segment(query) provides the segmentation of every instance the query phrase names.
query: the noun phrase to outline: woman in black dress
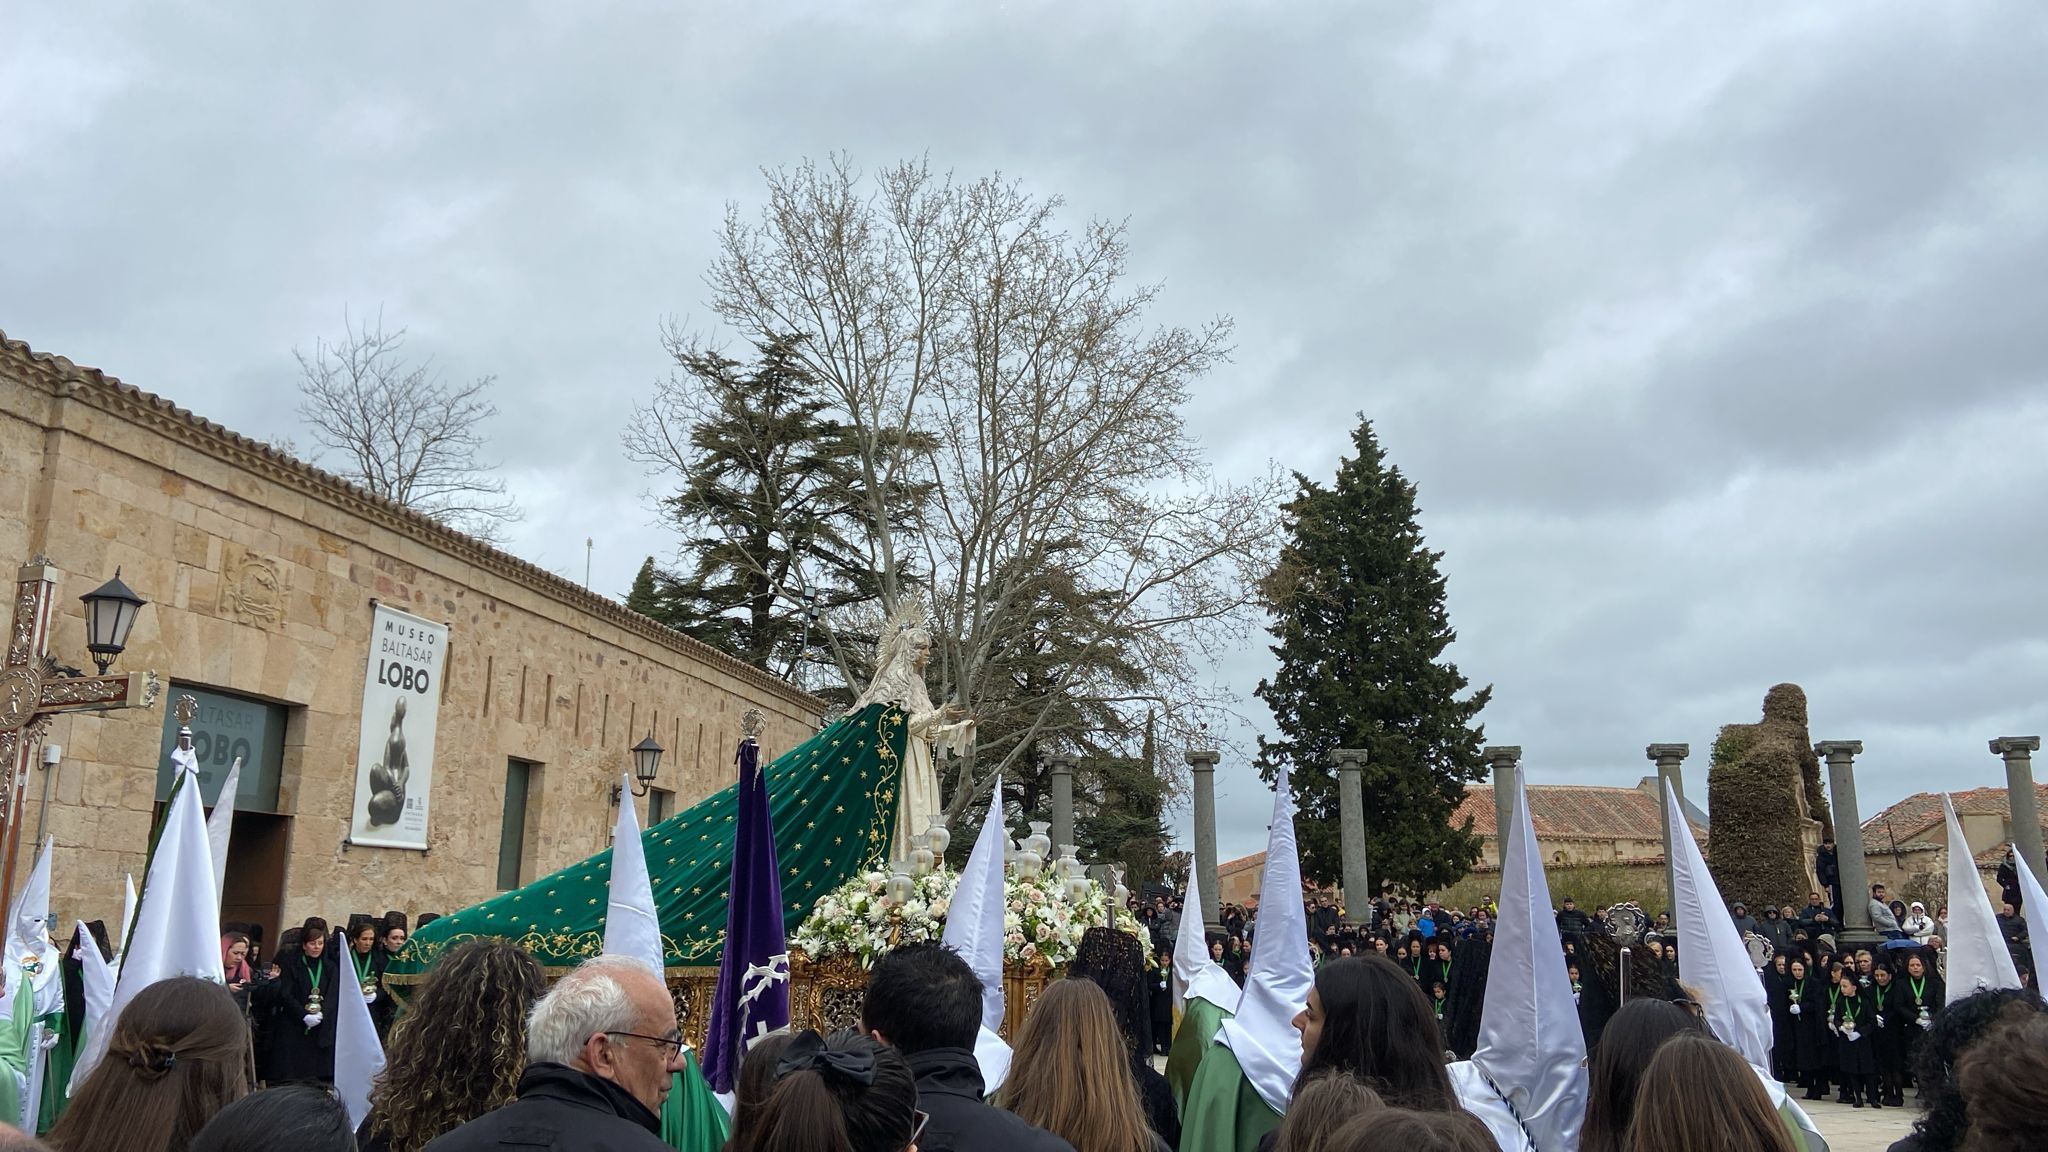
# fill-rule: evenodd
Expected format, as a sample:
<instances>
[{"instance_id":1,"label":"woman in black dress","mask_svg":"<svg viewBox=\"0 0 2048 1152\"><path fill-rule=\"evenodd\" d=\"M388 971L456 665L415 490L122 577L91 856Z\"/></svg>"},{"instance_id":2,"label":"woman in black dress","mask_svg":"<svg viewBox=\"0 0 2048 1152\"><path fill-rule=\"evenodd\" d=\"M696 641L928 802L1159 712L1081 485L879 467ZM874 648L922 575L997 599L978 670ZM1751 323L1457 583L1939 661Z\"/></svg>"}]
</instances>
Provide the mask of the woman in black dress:
<instances>
[{"instance_id":1,"label":"woman in black dress","mask_svg":"<svg viewBox=\"0 0 2048 1152\"><path fill-rule=\"evenodd\" d=\"M1838 1076L1842 1086L1843 1100L1860 1109L1868 1102L1872 1107L1882 1107L1877 1084L1876 1041L1875 1037L1877 1012L1872 1005L1873 998L1859 982L1854 967L1845 967L1837 986L1831 1008L1830 1025L1836 1039Z\"/></svg>"},{"instance_id":2,"label":"woman in black dress","mask_svg":"<svg viewBox=\"0 0 2048 1152\"><path fill-rule=\"evenodd\" d=\"M269 1019L269 1044L263 1078L271 1085L299 1082L332 1083L334 1075L334 1038L339 994L345 989L360 996L360 990L342 980L342 968L349 964L348 958L330 953L326 921L316 916L305 921L297 951L278 957L279 978L259 988L257 1006Z\"/></svg>"},{"instance_id":3,"label":"woman in black dress","mask_svg":"<svg viewBox=\"0 0 2048 1152\"><path fill-rule=\"evenodd\" d=\"M1790 955L1778 952L1763 975L1772 1024L1772 1075L1782 1085L1798 1081L1796 1027L1797 1017L1790 1012Z\"/></svg>"},{"instance_id":4,"label":"woman in black dress","mask_svg":"<svg viewBox=\"0 0 2048 1152\"><path fill-rule=\"evenodd\" d=\"M1906 1065L1909 1070L1915 1066L1915 1058L1929 1030L1933 1029L1935 1017L1945 1004L1945 983L1928 958L1932 953L1931 948L1912 952L1905 962L1904 970L1897 982L1902 989L1902 1007L1906 1013Z\"/></svg>"},{"instance_id":5,"label":"woman in black dress","mask_svg":"<svg viewBox=\"0 0 2048 1152\"><path fill-rule=\"evenodd\" d=\"M1880 964L1875 967L1870 992L1874 999L1875 1016L1873 1029L1880 1096L1885 1106L1902 1108L1906 1053L1910 1042L1909 1030L1917 1031L1910 1022L1912 1016L1903 987L1888 967Z\"/></svg>"},{"instance_id":6,"label":"woman in black dress","mask_svg":"<svg viewBox=\"0 0 2048 1152\"><path fill-rule=\"evenodd\" d=\"M350 945L347 958L351 980L363 997L380 1041L386 1037L394 1015L394 1001L385 992L383 982L389 960L378 942L378 922L371 917L359 915L351 918L348 931Z\"/></svg>"},{"instance_id":7,"label":"woman in black dress","mask_svg":"<svg viewBox=\"0 0 2048 1152\"><path fill-rule=\"evenodd\" d=\"M1794 1018L1797 1084L1806 1089L1804 1100L1818 1100L1824 1097L1833 1060L1833 1037L1828 1028L1828 995L1821 978L1810 978L1803 958L1795 956L1789 963L1788 983L1786 991L1788 1010Z\"/></svg>"}]
</instances>

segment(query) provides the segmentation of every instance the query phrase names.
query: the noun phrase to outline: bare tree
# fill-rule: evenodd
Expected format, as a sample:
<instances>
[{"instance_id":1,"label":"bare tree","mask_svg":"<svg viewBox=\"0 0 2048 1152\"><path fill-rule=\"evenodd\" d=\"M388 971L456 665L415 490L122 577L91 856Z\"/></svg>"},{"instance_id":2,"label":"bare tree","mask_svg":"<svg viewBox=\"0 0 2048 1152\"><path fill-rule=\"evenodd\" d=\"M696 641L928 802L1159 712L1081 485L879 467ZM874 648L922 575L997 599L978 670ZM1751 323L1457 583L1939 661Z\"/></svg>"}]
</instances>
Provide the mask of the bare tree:
<instances>
[{"instance_id":1,"label":"bare tree","mask_svg":"<svg viewBox=\"0 0 2048 1152\"><path fill-rule=\"evenodd\" d=\"M522 517L503 480L478 455L485 442L480 426L498 411L486 397L496 378L487 375L459 385L445 382L428 359L414 364L404 354L405 328L386 333L380 316L357 329L344 317L344 337L339 342L317 341L311 354L293 350L301 369L299 412L320 447L341 457L336 473L374 494L492 543L501 539L504 528Z\"/></svg>"},{"instance_id":2,"label":"bare tree","mask_svg":"<svg viewBox=\"0 0 2048 1152\"><path fill-rule=\"evenodd\" d=\"M1170 735L1191 736L1224 702L1202 668L1223 642L1241 639L1258 617L1256 582L1271 562L1279 484L1273 475L1240 486L1216 482L1182 420L1190 383L1227 359L1228 318L1193 329L1147 325L1156 287L1127 284L1124 226L1096 221L1072 236L1055 223L1060 199L1036 197L998 175L960 184L913 161L866 178L840 159L767 173L768 201L754 222L729 207L709 281L715 312L745 339L804 332L801 354L855 442L866 545L885 609L920 596L933 620L937 697L965 704L981 719L981 743L953 772L948 817L958 816L1002 772L1049 750L1091 752L1111 726L1134 739L1153 707ZM1045 677L1018 676L1020 654L1035 653ZM849 678L864 671L842 658Z\"/></svg>"}]
</instances>

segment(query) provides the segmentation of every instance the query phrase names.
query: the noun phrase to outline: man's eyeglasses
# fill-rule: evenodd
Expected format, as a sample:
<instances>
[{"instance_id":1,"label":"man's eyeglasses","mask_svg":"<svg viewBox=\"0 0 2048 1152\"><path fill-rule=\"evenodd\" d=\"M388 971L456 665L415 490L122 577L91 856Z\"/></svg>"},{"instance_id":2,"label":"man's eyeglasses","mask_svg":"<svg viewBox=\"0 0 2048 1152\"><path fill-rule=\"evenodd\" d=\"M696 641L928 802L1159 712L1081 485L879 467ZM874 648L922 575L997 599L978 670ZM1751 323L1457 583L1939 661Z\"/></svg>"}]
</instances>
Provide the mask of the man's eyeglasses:
<instances>
[{"instance_id":1,"label":"man's eyeglasses","mask_svg":"<svg viewBox=\"0 0 2048 1152\"><path fill-rule=\"evenodd\" d=\"M912 1145L917 1144L930 1119L929 1113L919 1110L914 1110L914 1127L908 1143Z\"/></svg>"},{"instance_id":2,"label":"man's eyeglasses","mask_svg":"<svg viewBox=\"0 0 2048 1152\"><path fill-rule=\"evenodd\" d=\"M666 1059L671 1062L680 1057L686 1041L679 1035L660 1037L621 1031L608 1031L604 1035L628 1037L643 1040L657 1045L667 1050Z\"/></svg>"}]
</instances>

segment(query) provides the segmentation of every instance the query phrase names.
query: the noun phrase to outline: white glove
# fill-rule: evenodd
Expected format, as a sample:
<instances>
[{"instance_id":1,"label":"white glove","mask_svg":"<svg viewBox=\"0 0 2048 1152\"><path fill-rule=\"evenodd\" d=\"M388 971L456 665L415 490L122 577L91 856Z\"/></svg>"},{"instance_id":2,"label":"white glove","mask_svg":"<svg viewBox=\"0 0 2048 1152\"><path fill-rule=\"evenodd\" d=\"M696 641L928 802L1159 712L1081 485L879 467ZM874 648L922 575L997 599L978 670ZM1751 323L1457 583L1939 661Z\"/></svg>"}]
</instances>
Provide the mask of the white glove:
<instances>
[{"instance_id":1,"label":"white glove","mask_svg":"<svg viewBox=\"0 0 2048 1152\"><path fill-rule=\"evenodd\" d=\"M1931 1018L1922 1017L1918 1022L1920 1027L1926 1030L1931 1030L1932 1022Z\"/></svg>"},{"instance_id":2,"label":"white glove","mask_svg":"<svg viewBox=\"0 0 2048 1152\"><path fill-rule=\"evenodd\" d=\"M1875 1017L1875 1025L1882 1029L1885 1025L1885 1020L1884 1015L1880 1014Z\"/></svg>"},{"instance_id":3,"label":"white glove","mask_svg":"<svg viewBox=\"0 0 2048 1152\"><path fill-rule=\"evenodd\" d=\"M310 1013L303 1016L304 1025L309 1030L317 1027L324 1021L324 1014L316 1013Z\"/></svg>"},{"instance_id":4,"label":"white glove","mask_svg":"<svg viewBox=\"0 0 2048 1152\"><path fill-rule=\"evenodd\" d=\"M1852 1028L1842 1030L1842 1036L1849 1041L1854 1042L1860 1038L1860 1033Z\"/></svg>"}]
</instances>

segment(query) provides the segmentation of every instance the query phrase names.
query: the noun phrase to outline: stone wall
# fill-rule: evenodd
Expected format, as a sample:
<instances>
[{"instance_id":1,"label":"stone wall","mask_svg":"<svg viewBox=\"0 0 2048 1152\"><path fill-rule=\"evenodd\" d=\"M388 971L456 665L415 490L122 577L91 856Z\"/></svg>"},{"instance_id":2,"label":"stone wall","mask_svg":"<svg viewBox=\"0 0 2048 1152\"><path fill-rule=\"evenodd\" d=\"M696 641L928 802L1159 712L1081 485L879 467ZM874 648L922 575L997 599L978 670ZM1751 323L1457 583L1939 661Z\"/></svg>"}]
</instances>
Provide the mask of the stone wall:
<instances>
[{"instance_id":1,"label":"stone wall","mask_svg":"<svg viewBox=\"0 0 2048 1152\"><path fill-rule=\"evenodd\" d=\"M751 706L768 716L762 745L771 756L815 732L823 704L758 669L666 629L546 572L435 525L119 382L0 337L0 565L18 565L41 553L67 574L52 649L66 663L84 663L79 596L115 572L148 601L116 670L154 669L164 680L261 698L288 708L278 810L288 816L282 898L274 923L360 911L449 911L495 894L507 759L540 765L528 803L523 881L606 848L615 814L608 790L630 766L629 746L651 731L668 750L657 783L681 809L729 782L741 714ZM346 844L372 599L451 626L436 742L429 854ZM118 917L124 873L141 874L151 827L165 702L156 709L59 718L46 738L65 750L46 812L56 843L53 904L61 917ZM27 870L43 781L39 771L29 779L20 870Z\"/></svg>"}]
</instances>

